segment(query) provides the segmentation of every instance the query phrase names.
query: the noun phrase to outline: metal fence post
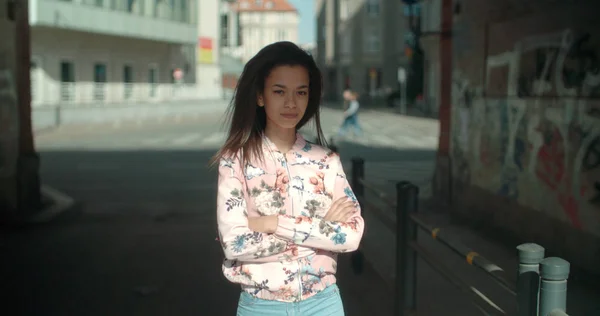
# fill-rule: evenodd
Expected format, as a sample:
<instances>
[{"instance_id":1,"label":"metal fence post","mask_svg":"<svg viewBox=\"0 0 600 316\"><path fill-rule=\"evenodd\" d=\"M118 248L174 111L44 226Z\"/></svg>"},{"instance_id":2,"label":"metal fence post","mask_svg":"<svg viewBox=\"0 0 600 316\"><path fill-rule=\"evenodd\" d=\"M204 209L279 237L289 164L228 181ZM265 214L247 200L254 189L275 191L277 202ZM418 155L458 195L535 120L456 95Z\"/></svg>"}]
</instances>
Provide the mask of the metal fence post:
<instances>
[{"instance_id":1,"label":"metal fence post","mask_svg":"<svg viewBox=\"0 0 600 316\"><path fill-rule=\"evenodd\" d=\"M357 157L352 158L352 177L351 182L352 188L355 195L359 200L364 198L364 187L361 181L364 177L364 159Z\"/></svg>"},{"instance_id":2,"label":"metal fence post","mask_svg":"<svg viewBox=\"0 0 600 316\"><path fill-rule=\"evenodd\" d=\"M411 220L410 215L417 212L418 206L418 187L410 183L404 181L396 183L397 199L397 207L396 214L397 218L396 239L396 281L395 285L396 289L396 298L395 315L401 316L416 309L416 253L409 246L410 242L416 241L417 233L417 228L415 223Z\"/></svg>"},{"instance_id":3,"label":"metal fence post","mask_svg":"<svg viewBox=\"0 0 600 316\"><path fill-rule=\"evenodd\" d=\"M363 208L361 203L364 198L364 186L361 181L364 179L364 159L355 156L352 160L352 171L351 186L356 197L358 201L361 206L361 210L364 214L365 209ZM365 260L363 252L359 249L351 254L350 260L353 271L356 275L360 275L364 270L364 264Z\"/></svg>"},{"instance_id":4,"label":"metal fence post","mask_svg":"<svg viewBox=\"0 0 600 316\"><path fill-rule=\"evenodd\" d=\"M541 261L540 266L541 277L539 315L542 316L546 316L555 310L567 311L567 281L570 271L570 266L569 262L561 258L554 257L550 257Z\"/></svg>"},{"instance_id":5,"label":"metal fence post","mask_svg":"<svg viewBox=\"0 0 600 316\"><path fill-rule=\"evenodd\" d=\"M519 263L517 283L517 316L538 316L538 311L539 283L540 283L539 270L539 264L544 259L545 253L545 249L540 245L533 243L527 243L517 246L519 258Z\"/></svg>"}]
</instances>

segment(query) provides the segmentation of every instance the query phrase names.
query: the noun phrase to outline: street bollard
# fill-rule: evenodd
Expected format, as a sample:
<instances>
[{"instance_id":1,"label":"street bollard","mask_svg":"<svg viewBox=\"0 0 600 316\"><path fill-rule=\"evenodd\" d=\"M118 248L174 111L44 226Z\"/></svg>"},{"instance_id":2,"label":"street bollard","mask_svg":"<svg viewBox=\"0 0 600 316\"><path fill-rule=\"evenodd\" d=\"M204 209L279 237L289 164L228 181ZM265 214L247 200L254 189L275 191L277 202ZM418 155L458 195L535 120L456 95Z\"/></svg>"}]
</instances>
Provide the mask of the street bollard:
<instances>
[{"instance_id":1,"label":"street bollard","mask_svg":"<svg viewBox=\"0 0 600 316\"><path fill-rule=\"evenodd\" d=\"M527 243L517 246L519 258L519 265L517 283L517 316L538 316L538 311L539 283L540 283L539 270L539 264L544 259L545 253L545 249L541 246L534 243Z\"/></svg>"},{"instance_id":2,"label":"street bollard","mask_svg":"<svg viewBox=\"0 0 600 316\"><path fill-rule=\"evenodd\" d=\"M364 198L364 186L361 181L364 177L364 159L356 157L352 159L352 173L351 184L353 192L357 199L362 211L364 216L365 209L361 203ZM352 268L354 274L359 275L364 271L364 264L365 260L363 252L359 249L351 254L350 260Z\"/></svg>"},{"instance_id":3,"label":"street bollard","mask_svg":"<svg viewBox=\"0 0 600 316\"><path fill-rule=\"evenodd\" d=\"M396 183L397 199L397 205L396 216L397 220L396 237L396 276L395 280L396 298L395 315L398 316L406 315L407 312L412 312L416 310L416 271L417 255L413 249L408 245L412 242L416 242L417 238L417 226L409 215L416 213L418 209L418 187L406 181Z\"/></svg>"},{"instance_id":4,"label":"street bollard","mask_svg":"<svg viewBox=\"0 0 600 316\"><path fill-rule=\"evenodd\" d=\"M356 157L352 158L352 188L355 195L360 203L360 199L364 198L364 187L361 181L364 179L364 159Z\"/></svg>"},{"instance_id":5,"label":"street bollard","mask_svg":"<svg viewBox=\"0 0 600 316\"><path fill-rule=\"evenodd\" d=\"M570 271L570 266L569 262L563 259L555 257L550 257L541 261L540 266L541 282L540 286L539 313L540 316L548 316L551 312L562 311L566 313L567 309L567 281Z\"/></svg>"}]
</instances>

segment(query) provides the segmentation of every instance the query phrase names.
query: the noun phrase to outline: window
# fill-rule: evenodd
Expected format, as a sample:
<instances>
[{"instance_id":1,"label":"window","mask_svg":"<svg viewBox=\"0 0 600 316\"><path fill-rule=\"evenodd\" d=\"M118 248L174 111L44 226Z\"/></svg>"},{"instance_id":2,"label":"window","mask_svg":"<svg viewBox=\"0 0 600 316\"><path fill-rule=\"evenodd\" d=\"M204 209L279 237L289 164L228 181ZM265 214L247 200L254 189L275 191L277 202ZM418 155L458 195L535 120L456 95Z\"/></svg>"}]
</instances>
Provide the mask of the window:
<instances>
[{"instance_id":1,"label":"window","mask_svg":"<svg viewBox=\"0 0 600 316\"><path fill-rule=\"evenodd\" d=\"M151 65L148 72L149 93L150 98L151 97L155 97L156 95L157 86L158 78L158 71L156 66L155 65Z\"/></svg>"},{"instance_id":2,"label":"window","mask_svg":"<svg viewBox=\"0 0 600 316\"><path fill-rule=\"evenodd\" d=\"M372 16L378 16L380 12L380 0L367 0L366 7L367 5L366 9L367 13Z\"/></svg>"},{"instance_id":3,"label":"window","mask_svg":"<svg viewBox=\"0 0 600 316\"><path fill-rule=\"evenodd\" d=\"M97 83L104 83L107 81L106 66L105 64L101 63L96 63L94 66L94 82Z\"/></svg>"},{"instance_id":4,"label":"window","mask_svg":"<svg viewBox=\"0 0 600 316\"><path fill-rule=\"evenodd\" d=\"M372 52L370 53L379 52L381 48L381 44L379 30L377 29L371 29L366 35L366 43L365 41L366 48L365 48L367 52Z\"/></svg>"},{"instance_id":5,"label":"window","mask_svg":"<svg viewBox=\"0 0 600 316\"><path fill-rule=\"evenodd\" d=\"M349 0L340 0L339 5L340 5L339 10L340 20L343 21L349 18Z\"/></svg>"},{"instance_id":6,"label":"window","mask_svg":"<svg viewBox=\"0 0 600 316\"><path fill-rule=\"evenodd\" d=\"M229 29L228 25L229 21L228 16L227 14L222 14L220 18L221 39L221 47L225 47L229 46Z\"/></svg>"},{"instance_id":7,"label":"window","mask_svg":"<svg viewBox=\"0 0 600 316\"><path fill-rule=\"evenodd\" d=\"M132 90L133 74L133 70L132 66L128 65L123 66L123 74L124 92L124 96L125 100L130 98L132 94Z\"/></svg>"},{"instance_id":8,"label":"window","mask_svg":"<svg viewBox=\"0 0 600 316\"><path fill-rule=\"evenodd\" d=\"M75 87L74 83L75 79L74 64L69 61L62 61L60 64L61 91L61 101L70 101L74 100L75 91Z\"/></svg>"},{"instance_id":9,"label":"window","mask_svg":"<svg viewBox=\"0 0 600 316\"><path fill-rule=\"evenodd\" d=\"M240 14L237 14L236 16L237 22L236 20L237 30L237 46L239 46L243 45L243 41L242 28L240 22Z\"/></svg>"},{"instance_id":10,"label":"window","mask_svg":"<svg viewBox=\"0 0 600 316\"><path fill-rule=\"evenodd\" d=\"M278 41L282 41L286 40L287 36L287 32L284 30L280 30L282 29L278 30Z\"/></svg>"},{"instance_id":11,"label":"window","mask_svg":"<svg viewBox=\"0 0 600 316\"><path fill-rule=\"evenodd\" d=\"M105 84L107 80L106 65L102 63L96 63L94 66L94 92L93 99L99 101L104 100L105 96Z\"/></svg>"},{"instance_id":12,"label":"window","mask_svg":"<svg viewBox=\"0 0 600 316\"><path fill-rule=\"evenodd\" d=\"M341 53L347 55L351 54L352 44L352 30L349 26L343 33L342 35L341 42Z\"/></svg>"}]
</instances>

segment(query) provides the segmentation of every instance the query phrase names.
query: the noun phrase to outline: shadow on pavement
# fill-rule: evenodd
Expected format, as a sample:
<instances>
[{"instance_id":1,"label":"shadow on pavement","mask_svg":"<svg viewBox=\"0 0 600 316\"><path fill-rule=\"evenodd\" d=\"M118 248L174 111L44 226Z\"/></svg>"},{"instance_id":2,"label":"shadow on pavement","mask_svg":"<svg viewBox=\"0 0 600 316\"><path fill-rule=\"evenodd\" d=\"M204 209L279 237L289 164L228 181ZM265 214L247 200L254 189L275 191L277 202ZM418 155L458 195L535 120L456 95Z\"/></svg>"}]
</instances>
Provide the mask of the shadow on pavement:
<instances>
[{"instance_id":1,"label":"shadow on pavement","mask_svg":"<svg viewBox=\"0 0 600 316\"><path fill-rule=\"evenodd\" d=\"M215 199L216 195L216 170L207 169L207 162L214 150L73 150L41 151L43 182L69 195L81 204L80 208L63 214L50 223L23 228L0 231L0 247L5 259L0 263L2 282L6 289L4 307L15 315L234 315L239 294L238 286L227 282L221 273L222 251L216 239ZM348 254L340 255L338 276L347 315L391 315L393 300L383 279L368 266L361 275L353 275ZM340 151L348 174L350 169L348 161L352 156L367 156L369 160L388 161L429 157L432 151L402 151L340 143Z\"/></svg>"}]
</instances>

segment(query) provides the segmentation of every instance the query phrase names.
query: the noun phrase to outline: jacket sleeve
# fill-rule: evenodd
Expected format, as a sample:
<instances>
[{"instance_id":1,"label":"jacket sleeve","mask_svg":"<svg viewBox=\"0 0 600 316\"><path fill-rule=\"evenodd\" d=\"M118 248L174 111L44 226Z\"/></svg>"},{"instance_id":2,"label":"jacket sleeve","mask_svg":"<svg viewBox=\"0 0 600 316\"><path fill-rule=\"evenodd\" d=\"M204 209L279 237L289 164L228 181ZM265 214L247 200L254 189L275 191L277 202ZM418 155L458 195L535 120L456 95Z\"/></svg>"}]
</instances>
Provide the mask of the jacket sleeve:
<instances>
[{"instance_id":1,"label":"jacket sleeve","mask_svg":"<svg viewBox=\"0 0 600 316\"><path fill-rule=\"evenodd\" d=\"M225 158L220 160L219 167L217 201L217 222L220 242L226 258L232 260L257 263L262 262L272 262L281 261L296 255L298 250L296 245L273 235L253 231L249 229L248 224L247 206L243 186L243 175L237 158Z\"/></svg>"},{"instance_id":2,"label":"jacket sleeve","mask_svg":"<svg viewBox=\"0 0 600 316\"><path fill-rule=\"evenodd\" d=\"M355 202L355 214L351 216L347 222L336 222L328 221L315 217L279 215L278 227L275 233L277 236L303 246L335 252L348 252L355 251L358 247L362 237L364 229L364 220L361 215L361 210L357 200L346 178L339 156L337 154L330 158L332 161L330 165L333 167L335 178L336 176L333 192L333 201L345 196Z\"/></svg>"}]
</instances>

